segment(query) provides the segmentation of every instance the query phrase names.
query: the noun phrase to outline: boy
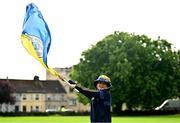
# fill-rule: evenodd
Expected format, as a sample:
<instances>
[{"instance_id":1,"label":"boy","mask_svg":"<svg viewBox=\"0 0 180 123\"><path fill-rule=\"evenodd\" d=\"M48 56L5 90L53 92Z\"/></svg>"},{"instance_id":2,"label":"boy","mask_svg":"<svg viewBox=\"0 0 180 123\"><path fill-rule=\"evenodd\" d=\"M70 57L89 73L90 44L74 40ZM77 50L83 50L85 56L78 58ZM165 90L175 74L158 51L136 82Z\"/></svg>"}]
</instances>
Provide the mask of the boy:
<instances>
[{"instance_id":1,"label":"boy","mask_svg":"<svg viewBox=\"0 0 180 123\"><path fill-rule=\"evenodd\" d=\"M80 86L76 85L74 81L70 80L69 79L69 84L70 82L72 88L75 88L81 93L91 100L91 107L90 118L92 123L99 122L106 122L111 123L111 116L110 112L111 108L111 97L110 88L112 87L110 78L105 75L100 75L94 82L94 86L96 87L97 91L93 91L86 89L81 88Z\"/></svg>"}]
</instances>

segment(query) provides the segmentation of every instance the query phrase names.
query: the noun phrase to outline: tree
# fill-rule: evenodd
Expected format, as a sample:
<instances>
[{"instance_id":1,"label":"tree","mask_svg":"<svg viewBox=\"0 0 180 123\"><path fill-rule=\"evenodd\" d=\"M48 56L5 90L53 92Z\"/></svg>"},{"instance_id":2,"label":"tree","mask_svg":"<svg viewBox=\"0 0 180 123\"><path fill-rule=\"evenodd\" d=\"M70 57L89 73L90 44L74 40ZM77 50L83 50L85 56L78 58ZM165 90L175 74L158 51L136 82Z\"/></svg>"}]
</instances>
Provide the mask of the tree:
<instances>
[{"instance_id":1,"label":"tree","mask_svg":"<svg viewBox=\"0 0 180 123\"><path fill-rule=\"evenodd\" d=\"M15 102L15 97L13 96L12 95L13 92L14 94L15 88L7 81L0 80L0 104L7 103L5 104L11 103L9 104L14 104Z\"/></svg>"},{"instance_id":2,"label":"tree","mask_svg":"<svg viewBox=\"0 0 180 123\"><path fill-rule=\"evenodd\" d=\"M81 85L86 87L93 88L93 81L98 75L103 74L110 76L113 86L112 90L113 100L113 108L116 112L120 111L122 104L126 103L129 110L136 109L148 110L153 108L157 106L162 103L165 99L170 98L175 98L180 96L180 89L179 91L180 83L180 67L179 52L173 50L172 45L165 40L158 38L157 40L153 40L145 35L139 35L131 34L123 32L116 32L113 34L109 35L95 45L90 49L87 50L82 53L82 57L79 64L73 66L71 74L71 78L77 80ZM79 95L80 99L85 103L87 103L83 96Z\"/></svg>"}]
</instances>

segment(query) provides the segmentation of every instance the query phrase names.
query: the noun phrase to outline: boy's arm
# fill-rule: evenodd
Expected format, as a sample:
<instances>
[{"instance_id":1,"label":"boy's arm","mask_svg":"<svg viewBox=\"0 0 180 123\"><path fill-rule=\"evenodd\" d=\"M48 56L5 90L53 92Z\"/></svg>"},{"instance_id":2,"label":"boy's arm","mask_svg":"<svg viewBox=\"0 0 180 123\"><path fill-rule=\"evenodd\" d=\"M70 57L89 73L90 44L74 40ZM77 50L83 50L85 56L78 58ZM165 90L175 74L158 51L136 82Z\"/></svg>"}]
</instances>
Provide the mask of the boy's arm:
<instances>
[{"instance_id":1,"label":"boy's arm","mask_svg":"<svg viewBox=\"0 0 180 123\"><path fill-rule=\"evenodd\" d=\"M70 85L71 83L71 88L75 88L76 89L81 93L90 99L92 99L92 97L98 98L100 95L98 91L94 91L83 88L77 85L77 83L72 80L69 80Z\"/></svg>"},{"instance_id":2,"label":"boy's arm","mask_svg":"<svg viewBox=\"0 0 180 123\"><path fill-rule=\"evenodd\" d=\"M79 87L81 86L76 85L75 88L81 93L90 99L92 99L94 97L95 98L99 98L100 96L99 92L98 91L94 91L83 88Z\"/></svg>"}]
</instances>

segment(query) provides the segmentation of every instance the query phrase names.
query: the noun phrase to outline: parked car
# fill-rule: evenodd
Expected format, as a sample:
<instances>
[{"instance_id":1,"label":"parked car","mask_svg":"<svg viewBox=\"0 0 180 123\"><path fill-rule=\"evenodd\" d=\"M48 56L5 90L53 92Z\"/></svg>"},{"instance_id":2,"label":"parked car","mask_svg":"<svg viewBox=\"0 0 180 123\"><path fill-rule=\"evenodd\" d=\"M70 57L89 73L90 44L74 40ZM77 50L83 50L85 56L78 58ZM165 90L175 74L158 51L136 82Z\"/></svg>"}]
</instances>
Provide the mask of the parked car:
<instances>
[{"instance_id":1,"label":"parked car","mask_svg":"<svg viewBox=\"0 0 180 123\"><path fill-rule=\"evenodd\" d=\"M154 109L156 110L176 110L180 111L180 99L168 99L166 100L159 106Z\"/></svg>"},{"instance_id":2,"label":"parked car","mask_svg":"<svg viewBox=\"0 0 180 123\"><path fill-rule=\"evenodd\" d=\"M73 112L73 109L68 109L63 107L59 110L62 112Z\"/></svg>"},{"instance_id":3,"label":"parked car","mask_svg":"<svg viewBox=\"0 0 180 123\"><path fill-rule=\"evenodd\" d=\"M45 112L58 112L58 110L56 109L46 109Z\"/></svg>"}]
</instances>

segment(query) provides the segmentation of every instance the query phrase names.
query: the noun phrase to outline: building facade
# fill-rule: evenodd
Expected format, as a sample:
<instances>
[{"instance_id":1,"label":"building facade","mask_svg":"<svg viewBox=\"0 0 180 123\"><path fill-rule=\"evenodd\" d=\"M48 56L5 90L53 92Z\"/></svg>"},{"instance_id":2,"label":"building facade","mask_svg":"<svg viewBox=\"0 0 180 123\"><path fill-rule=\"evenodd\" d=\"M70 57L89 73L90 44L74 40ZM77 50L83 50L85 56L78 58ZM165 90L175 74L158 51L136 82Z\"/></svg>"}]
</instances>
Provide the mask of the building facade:
<instances>
[{"instance_id":1,"label":"building facade","mask_svg":"<svg viewBox=\"0 0 180 123\"><path fill-rule=\"evenodd\" d=\"M5 79L1 79L1 81L7 81L14 86L16 90L13 94L16 100L15 104L13 105L5 104L1 105L1 107L0 111L3 112L44 112L49 109L57 110L58 112L62 106L66 106L67 104L67 98L65 89L62 86L57 80L50 80L46 81L38 80L40 79L36 76L35 75L34 80L25 80Z\"/></svg>"},{"instance_id":2,"label":"building facade","mask_svg":"<svg viewBox=\"0 0 180 123\"><path fill-rule=\"evenodd\" d=\"M26 80L8 79L0 79L0 81L6 81L8 82L14 86L16 90L13 94L16 99L16 103L12 105L8 104L4 104L0 105L0 112L37 112L56 111L60 111L62 107L70 111L81 112L86 112L90 110L89 108L89 104L85 105L81 103L78 101L77 92L73 91L66 82L60 81L54 76L51 73L47 72L46 75L46 80L39 80L39 76L35 76L34 79L30 80ZM71 68L53 68L58 72L64 77L69 80L69 75Z\"/></svg>"},{"instance_id":3,"label":"building facade","mask_svg":"<svg viewBox=\"0 0 180 123\"><path fill-rule=\"evenodd\" d=\"M76 112L86 112L91 110L88 108L90 108L89 104L85 105L81 103L78 101L77 92L72 90L66 82L60 81L60 82L64 88L66 92L67 96L67 103L66 108L71 109ZM68 80L70 79L69 75L71 70L71 68L54 68L54 70L55 70L59 73L60 73L61 76L66 78ZM47 82L49 80L57 80L57 77L54 76L49 72L47 70L46 74L46 78Z\"/></svg>"}]
</instances>

